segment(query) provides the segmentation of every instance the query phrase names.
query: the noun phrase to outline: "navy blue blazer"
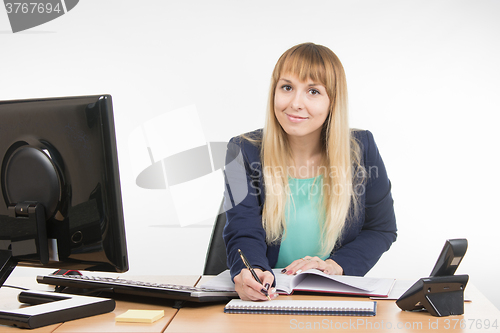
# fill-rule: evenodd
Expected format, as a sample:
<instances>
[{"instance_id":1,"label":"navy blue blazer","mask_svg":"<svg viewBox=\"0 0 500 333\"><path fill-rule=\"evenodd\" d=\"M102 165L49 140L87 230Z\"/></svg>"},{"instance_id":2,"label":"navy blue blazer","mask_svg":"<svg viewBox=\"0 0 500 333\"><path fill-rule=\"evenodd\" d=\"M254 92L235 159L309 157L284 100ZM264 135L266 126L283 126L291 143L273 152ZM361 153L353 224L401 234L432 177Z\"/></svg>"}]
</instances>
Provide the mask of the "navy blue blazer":
<instances>
[{"instance_id":1,"label":"navy blue blazer","mask_svg":"<svg viewBox=\"0 0 500 333\"><path fill-rule=\"evenodd\" d=\"M253 267L270 271L277 264L280 244L267 245L265 239L265 232L262 225L262 211L265 195L260 156L260 146L238 137L230 139L227 151L225 172L226 184L224 202L227 220L223 233L227 254L227 263L233 279L245 267L238 253L238 249L242 250ZM343 234L329 257L342 267L345 275L364 276L375 264L383 253L388 250L396 239L397 231L390 184L385 167L372 135L369 131L355 131L351 131L360 144L362 152L362 162L367 172L367 180L360 194L361 213L347 221ZM246 134L258 140L262 139L262 129Z\"/></svg>"}]
</instances>

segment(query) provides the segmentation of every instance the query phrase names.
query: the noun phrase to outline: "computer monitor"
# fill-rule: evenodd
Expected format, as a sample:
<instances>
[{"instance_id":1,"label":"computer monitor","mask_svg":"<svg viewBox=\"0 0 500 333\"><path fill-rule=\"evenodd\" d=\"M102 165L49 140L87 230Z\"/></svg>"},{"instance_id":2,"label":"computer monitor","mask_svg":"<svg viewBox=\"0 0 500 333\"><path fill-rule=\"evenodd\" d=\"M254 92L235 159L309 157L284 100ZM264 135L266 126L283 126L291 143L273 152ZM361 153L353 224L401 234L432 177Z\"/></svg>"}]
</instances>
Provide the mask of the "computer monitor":
<instances>
[{"instance_id":1,"label":"computer monitor","mask_svg":"<svg viewBox=\"0 0 500 333\"><path fill-rule=\"evenodd\" d=\"M123 272L128 270L128 264L112 103L111 95L86 96L5 101L0 101L0 161L1 165L0 218L0 287L17 264L33 266L98 271Z\"/></svg>"}]
</instances>

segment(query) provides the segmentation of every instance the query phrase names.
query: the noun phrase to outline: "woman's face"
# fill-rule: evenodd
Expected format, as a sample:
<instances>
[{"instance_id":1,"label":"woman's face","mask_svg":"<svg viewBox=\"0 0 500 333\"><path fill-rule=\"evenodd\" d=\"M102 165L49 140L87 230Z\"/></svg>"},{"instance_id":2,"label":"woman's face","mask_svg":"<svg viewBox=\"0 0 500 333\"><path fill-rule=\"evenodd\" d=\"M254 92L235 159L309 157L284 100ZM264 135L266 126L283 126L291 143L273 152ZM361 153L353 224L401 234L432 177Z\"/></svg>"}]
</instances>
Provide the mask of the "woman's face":
<instances>
[{"instance_id":1,"label":"woman's face","mask_svg":"<svg viewBox=\"0 0 500 333\"><path fill-rule=\"evenodd\" d=\"M310 79L304 81L300 81L297 76L288 74L280 76L275 92L274 103L275 116L286 133L290 136L306 139L319 139L323 125L329 113L330 100L327 94L326 89L321 83L314 82Z\"/></svg>"}]
</instances>

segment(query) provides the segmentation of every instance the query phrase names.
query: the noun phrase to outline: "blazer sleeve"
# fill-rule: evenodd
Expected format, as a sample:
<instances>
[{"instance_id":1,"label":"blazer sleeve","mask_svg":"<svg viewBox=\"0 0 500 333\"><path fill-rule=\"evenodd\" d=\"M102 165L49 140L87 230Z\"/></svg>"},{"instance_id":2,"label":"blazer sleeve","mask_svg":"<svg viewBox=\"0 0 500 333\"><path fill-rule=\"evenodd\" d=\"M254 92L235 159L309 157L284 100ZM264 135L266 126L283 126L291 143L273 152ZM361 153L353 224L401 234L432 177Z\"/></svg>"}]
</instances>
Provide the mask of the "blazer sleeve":
<instances>
[{"instance_id":1,"label":"blazer sleeve","mask_svg":"<svg viewBox=\"0 0 500 333\"><path fill-rule=\"evenodd\" d=\"M365 130L366 136L365 140L361 140L363 144L363 151L364 164L367 174L367 179L364 185L365 194L364 215L364 222L358 235L353 239L344 244L340 244L340 248L334 252L330 258L338 263L343 269L345 275L364 276L375 264L384 252L388 250L397 237L397 233L396 220L393 205L393 201L391 193L391 184L388 178L385 167L371 132Z\"/></svg>"},{"instance_id":2,"label":"blazer sleeve","mask_svg":"<svg viewBox=\"0 0 500 333\"><path fill-rule=\"evenodd\" d=\"M232 280L245 267L238 253L238 249L242 250L252 266L264 270L272 271L266 255L267 247L265 240L265 232L262 225L262 208L263 200L262 172L259 153L260 149L244 139L234 138L229 142L226 156L225 177L224 209L226 213L227 219L223 233L223 237L226 245L227 263L230 270Z\"/></svg>"}]
</instances>

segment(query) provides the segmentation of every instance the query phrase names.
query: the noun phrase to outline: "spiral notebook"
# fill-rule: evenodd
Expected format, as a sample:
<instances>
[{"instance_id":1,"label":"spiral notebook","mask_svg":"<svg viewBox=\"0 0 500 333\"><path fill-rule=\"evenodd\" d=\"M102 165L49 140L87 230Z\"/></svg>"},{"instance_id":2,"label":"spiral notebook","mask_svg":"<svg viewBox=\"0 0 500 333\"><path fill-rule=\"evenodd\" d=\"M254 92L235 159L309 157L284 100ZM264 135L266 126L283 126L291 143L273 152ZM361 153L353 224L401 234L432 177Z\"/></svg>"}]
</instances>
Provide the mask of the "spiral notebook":
<instances>
[{"instance_id":1,"label":"spiral notebook","mask_svg":"<svg viewBox=\"0 0 500 333\"><path fill-rule=\"evenodd\" d=\"M253 314L284 314L307 315L320 315L343 316L375 316L376 312L376 301L339 301L317 300L277 300L261 302L245 301L238 299L233 299L224 308L224 313Z\"/></svg>"}]
</instances>

